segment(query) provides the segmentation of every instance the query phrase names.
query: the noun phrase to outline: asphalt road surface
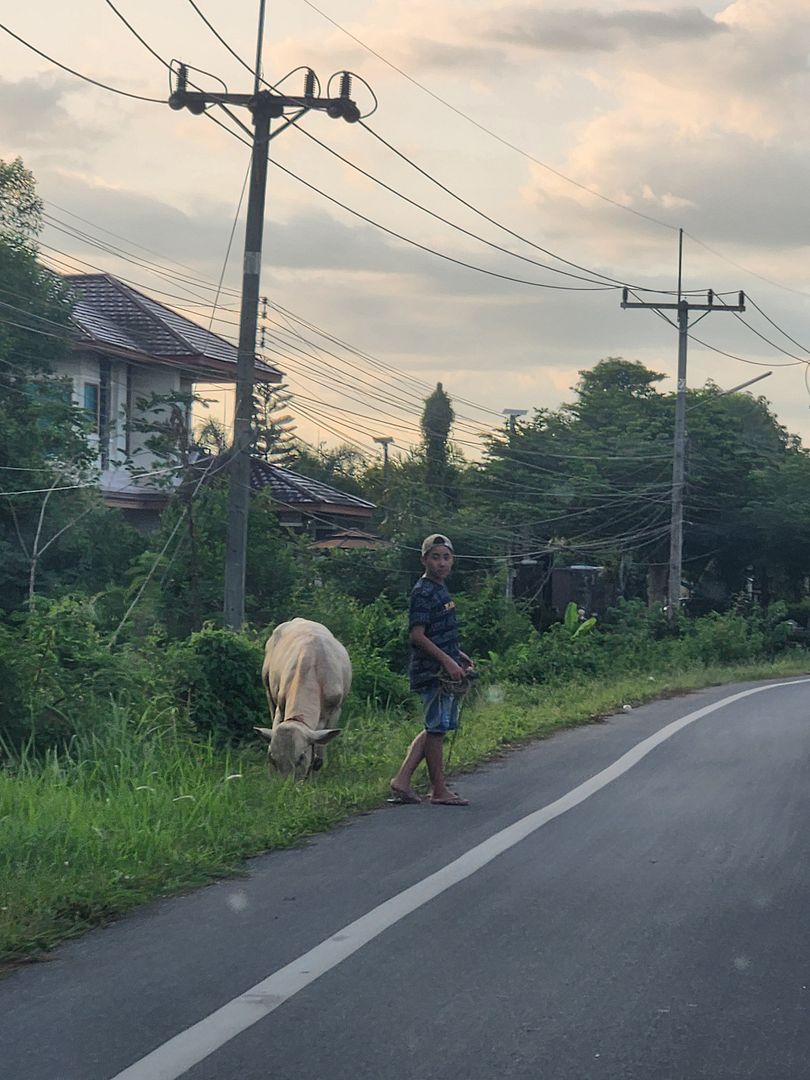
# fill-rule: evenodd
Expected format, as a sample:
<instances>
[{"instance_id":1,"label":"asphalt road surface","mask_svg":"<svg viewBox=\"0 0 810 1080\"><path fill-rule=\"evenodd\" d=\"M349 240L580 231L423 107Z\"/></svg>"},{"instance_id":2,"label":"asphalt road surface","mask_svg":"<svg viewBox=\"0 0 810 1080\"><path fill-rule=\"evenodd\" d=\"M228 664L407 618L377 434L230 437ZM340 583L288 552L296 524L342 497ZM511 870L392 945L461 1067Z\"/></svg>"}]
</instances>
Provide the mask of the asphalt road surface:
<instances>
[{"instance_id":1,"label":"asphalt road surface","mask_svg":"<svg viewBox=\"0 0 810 1080\"><path fill-rule=\"evenodd\" d=\"M5 1080L438 1080L807 1080L810 1072L810 681L723 687L657 703L552 737L457 780L471 807L394 806L363 816L295 851L273 853L251 861L251 876L163 901L55 951L48 962L21 969L0 983L0 1076Z\"/></svg>"}]
</instances>

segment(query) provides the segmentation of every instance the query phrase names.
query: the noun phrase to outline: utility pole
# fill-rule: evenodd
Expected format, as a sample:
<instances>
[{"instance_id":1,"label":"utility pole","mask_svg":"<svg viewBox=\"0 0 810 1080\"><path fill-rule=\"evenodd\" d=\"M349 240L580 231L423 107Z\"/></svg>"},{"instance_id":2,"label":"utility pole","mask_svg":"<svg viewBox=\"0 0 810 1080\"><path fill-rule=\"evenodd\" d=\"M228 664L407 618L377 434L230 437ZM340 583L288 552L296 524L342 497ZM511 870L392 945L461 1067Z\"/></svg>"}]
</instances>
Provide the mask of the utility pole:
<instances>
[{"instance_id":1,"label":"utility pole","mask_svg":"<svg viewBox=\"0 0 810 1080\"><path fill-rule=\"evenodd\" d=\"M395 442L393 437L389 436L373 437L374 442L381 445L383 449L383 489L384 515L380 524L381 526L387 524L389 513L389 489L388 485L389 469L389 445Z\"/></svg>"},{"instance_id":2,"label":"utility pole","mask_svg":"<svg viewBox=\"0 0 810 1080\"><path fill-rule=\"evenodd\" d=\"M674 622L679 609L683 556L683 512L685 477L686 430L687 348L690 313L696 311L704 312L695 323L711 312L741 312L745 310L744 292L740 291L737 304L715 303L713 290L709 290L706 303L691 302L682 298L683 232L679 229L678 298L677 303L647 302L632 302L628 300L628 288L623 289L622 308L643 308L661 312L669 310L677 311L678 345L678 366L673 455L667 617L669 622Z\"/></svg>"},{"instance_id":3,"label":"utility pole","mask_svg":"<svg viewBox=\"0 0 810 1080\"><path fill-rule=\"evenodd\" d=\"M528 410L515 408L504 408L500 412L508 418L508 423L509 439L511 443L516 433L516 422L518 418L526 415ZM517 569L513 565L511 561L507 561L506 568L505 599L510 602L513 598L514 592L514 582L517 575ZM510 560L513 552L513 546L510 541L508 553Z\"/></svg>"},{"instance_id":4,"label":"utility pole","mask_svg":"<svg viewBox=\"0 0 810 1080\"><path fill-rule=\"evenodd\" d=\"M254 126L244 252L233 445L230 452L229 485L224 576L224 624L237 630L245 621L245 580L250 489L250 457L259 293L269 141L310 110L323 110L332 118L354 123L362 117L351 95L351 74L340 72L340 93L338 97L316 97L316 77L311 68L306 70L304 95L290 96L260 88L263 81L260 72L264 23L265 0L261 0L254 88L253 94L192 92L188 90L188 67L179 64L176 86L167 102L175 111L187 107L194 115L202 114L208 105L247 107L251 112ZM284 117L287 108L300 110L271 135L270 120Z\"/></svg>"}]
</instances>

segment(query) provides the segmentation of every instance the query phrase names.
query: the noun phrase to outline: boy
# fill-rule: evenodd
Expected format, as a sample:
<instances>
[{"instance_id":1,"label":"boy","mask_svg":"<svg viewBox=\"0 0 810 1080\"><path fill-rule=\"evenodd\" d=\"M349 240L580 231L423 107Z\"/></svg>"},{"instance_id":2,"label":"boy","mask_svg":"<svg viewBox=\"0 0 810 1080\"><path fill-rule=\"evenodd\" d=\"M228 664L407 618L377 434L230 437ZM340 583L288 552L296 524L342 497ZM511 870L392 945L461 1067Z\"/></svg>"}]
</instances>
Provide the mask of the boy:
<instances>
[{"instance_id":1,"label":"boy","mask_svg":"<svg viewBox=\"0 0 810 1080\"><path fill-rule=\"evenodd\" d=\"M453 566L454 550L451 541L443 534L432 534L422 542L421 561L425 571L411 592L409 616L411 651L409 670L411 688L420 694L425 710L425 729L412 742L402 766L390 783L391 802L416 803L422 801L411 787L412 774L425 757L431 784L430 802L437 805L466 806L469 802L446 786L443 763L443 741L446 733L458 728L459 696L443 689L440 680L443 673L452 680L460 681L473 666L472 660L460 650L455 606L444 582Z\"/></svg>"}]
</instances>

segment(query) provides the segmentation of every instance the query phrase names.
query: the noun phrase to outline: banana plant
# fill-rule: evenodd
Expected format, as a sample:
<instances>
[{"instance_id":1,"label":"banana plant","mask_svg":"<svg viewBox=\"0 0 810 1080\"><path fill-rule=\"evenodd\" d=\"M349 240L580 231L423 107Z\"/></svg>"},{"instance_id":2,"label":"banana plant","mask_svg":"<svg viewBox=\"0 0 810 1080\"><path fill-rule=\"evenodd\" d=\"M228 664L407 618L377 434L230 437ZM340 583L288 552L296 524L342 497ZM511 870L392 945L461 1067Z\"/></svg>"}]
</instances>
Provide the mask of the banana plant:
<instances>
[{"instance_id":1,"label":"banana plant","mask_svg":"<svg viewBox=\"0 0 810 1080\"><path fill-rule=\"evenodd\" d=\"M566 629L570 633L572 642L581 634L590 630L595 626L597 621L596 617L592 616L580 622L579 610L575 602L569 602L564 613L564 625Z\"/></svg>"}]
</instances>

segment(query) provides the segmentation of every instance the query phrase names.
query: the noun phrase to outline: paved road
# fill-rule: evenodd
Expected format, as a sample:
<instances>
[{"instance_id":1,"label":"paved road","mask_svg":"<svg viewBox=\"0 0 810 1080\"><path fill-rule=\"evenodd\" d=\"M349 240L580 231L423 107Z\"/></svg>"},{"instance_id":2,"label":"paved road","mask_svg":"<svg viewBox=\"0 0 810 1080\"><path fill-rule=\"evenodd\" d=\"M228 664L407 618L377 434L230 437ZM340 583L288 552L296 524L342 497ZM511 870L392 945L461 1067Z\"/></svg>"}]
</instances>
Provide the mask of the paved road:
<instances>
[{"instance_id":1,"label":"paved road","mask_svg":"<svg viewBox=\"0 0 810 1080\"><path fill-rule=\"evenodd\" d=\"M0 1076L9 1080L218 1080L449 1080L698 1080L805 1080L810 1074L810 688L810 683L783 685L732 701L673 732L672 724L749 687L724 687L648 706L537 744L462 779L471 808L396 807L366 815L297 851L275 853L252 861L250 879L220 884L157 904L57 951L50 962L22 970L0 983ZM362 931L368 942L332 965ZM636 762L624 756L636 747L648 752Z\"/></svg>"}]
</instances>

